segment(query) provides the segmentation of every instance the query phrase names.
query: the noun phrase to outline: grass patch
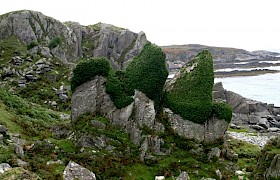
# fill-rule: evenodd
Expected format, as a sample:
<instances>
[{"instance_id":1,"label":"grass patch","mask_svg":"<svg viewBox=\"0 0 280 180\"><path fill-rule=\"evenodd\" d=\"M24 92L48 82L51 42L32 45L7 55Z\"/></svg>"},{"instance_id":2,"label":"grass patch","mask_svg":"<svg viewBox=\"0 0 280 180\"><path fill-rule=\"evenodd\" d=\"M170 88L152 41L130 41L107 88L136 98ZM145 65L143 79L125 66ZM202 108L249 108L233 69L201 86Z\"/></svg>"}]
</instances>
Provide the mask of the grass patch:
<instances>
[{"instance_id":1,"label":"grass patch","mask_svg":"<svg viewBox=\"0 0 280 180\"><path fill-rule=\"evenodd\" d=\"M16 123L20 125L22 129L25 129L22 133L30 137L45 135L52 126L56 124L62 123L62 122L59 118L59 117L58 113L42 107L38 105L30 103L27 101L2 89L0 89L0 99L6 106L6 110L12 113L16 116L15 120L15 124Z\"/></svg>"},{"instance_id":2,"label":"grass patch","mask_svg":"<svg viewBox=\"0 0 280 180\"><path fill-rule=\"evenodd\" d=\"M6 110L7 107L5 106L1 100L0 101L0 124L1 124L7 127L10 132L15 133L19 133L19 135L22 131L22 130L21 126L16 123L15 120L16 117L11 113Z\"/></svg>"},{"instance_id":3,"label":"grass patch","mask_svg":"<svg viewBox=\"0 0 280 180\"><path fill-rule=\"evenodd\" d=\"M230 139L230 147L234 152L238 154L238 161L237 163L240 168L241 169L246 168L248 172L249 171L252 171L255 166L257 162L257 158L259 155L261 151L260 147L256 145L250 144L243 141L238 140L234 139Z\"/></svg>"},{"instance_id":4,"label":"grass patch","mask_svg":"<svg viewBox=\"0 0 280 180\"><path fill-rule=\"evenodd\" d=\"M9 62L13 56L17 55L21 55L26 53L27 51L27 46L15 36L11 36L6 39L0 40L0 65Z\"/></svg>"}]
</instances>

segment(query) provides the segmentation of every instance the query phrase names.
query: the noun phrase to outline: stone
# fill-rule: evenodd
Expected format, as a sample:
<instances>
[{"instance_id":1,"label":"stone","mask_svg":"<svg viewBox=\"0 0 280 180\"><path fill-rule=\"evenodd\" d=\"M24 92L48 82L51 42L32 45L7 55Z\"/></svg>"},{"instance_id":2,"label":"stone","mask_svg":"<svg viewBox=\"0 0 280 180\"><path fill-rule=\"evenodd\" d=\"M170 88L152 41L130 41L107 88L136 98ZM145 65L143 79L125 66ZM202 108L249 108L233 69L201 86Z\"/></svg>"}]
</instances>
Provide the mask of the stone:
<instances>
[{"instance_id":1,"label":"stone","mask_svg":"<svg viewBox=\"0 0 280 180\"><path fill-rule=\"evenodd\" d=\"M211 148L210 152L208 154L208 159L211 161L216 159L216 160L220 157L221 151L218 147L214 147L216 148Z\"/></svg>"},{"instance_id":2,"label":"stone","mask_svg":"<svg viewBox=\"0 0 280 180\"><path fill-rule=\"evenodd\" d=\"M3 173L8 170L12 168L11 167L8 163L1 163L0 166L0 174Z\"/></svg>"},{"instance_id":3,"label":"stone","mask_svg":"<svg viewBox=\"0 0 280 180\"><path fill-rule=\"evenodd\" d=\"M155 176L155 180L164 180L166 178L163 176Z\"/></svg>"},{"instance_id":4,"label":"stone","mask_svg":"<svg viewBox=\"0 0 280 180\"><path fill-rule=\"evenodd\" d=\"M266 129L270 132L279 132L280 130L280 128L273 127Z\"/></svg>"},{"instance_id":5,"label":"stone","mask_svg":"<svg viewBox=\"0 0 280 180\"><path fill-rule=\"evenodd\" d=\"M96 178L95 174L87 169L72 161L70 161L64 170L63 175L63 179L66 180L73 180L77 179L82 180L96 180Z\"/></svg>"},{"instance_id":6,"label":"stone","mask_svg":"<svg viewBox=\"0 0 280 180\"><path fill-rule=\"evenodd\" d=\"M266 171L265 176L268 179L276 179L280 178L280 154L276 154L273 158L273 159L269 167Z\"/></svg>"},{"instance_id":7,"label":"stone","mask_svg":"<svg viewBox=\"0 0 280 180\"><path fill-rule=\"evenodd\" d=\"M223 177L221 172L218 168L215 172L219 179L222 180Z\"/></svg>"},{"instance_id":8,"label":"stone","mask_svg":"<svg viewBox=\"0 0 280 180\"><path fill-rule=\"evenodd\" d=\"M59 97L62 102L66 102L68 100L68 96L65 94L60 94Z\"/></svg>"},{"instance_id":9,"label":"stone","mask_svg":"<svg viewBox=\"0 0 280 180\"><path fill-rule=\"evenodd\" d=\"M265 118L261 118L259 122L258 121L258 125L264 127L262 128L268 129L269 128L269 124L267 119Z\"/></svg>"},{"instance_id":10,"label":"stone","mask_svg":"<svg viewBox=\"0 0 280 180\"><path fill-rule=\"evenodd\" d=\"M0 133L5 134L8 130L4 125L0 125Z\"/></svg>"},{"instance_id":11,"label":"stone","mask_svg":"<svg viewBox=\"0 0 280 180\"><path fill-rule=\"evenodd\" d=\"M23 167L24 168L28 166L29 164L26 162L20 159L17 159L16 162L19 167Z\"/></svg>"},{"instance_id":12,"label":"stone","mask_svg":"<svg viewBox=\"0 0 280 180\"><path fill-rule=\"evenodd\" d=\"M56 101L51 101L50 105L54 107L58 106L57 105Z\"/></svg>"},{"instance_id":13,"label":"stone","mask_svg":"<svg viewBox=\"0 0 280 180\"><path fill-rule=\"evenodd\" d=\"M250 125L249 127L256 130L261 131L259 130L264 130L265 128L261 126L257 125Z\"/></svg>"},{"instance_id":14,"label":"stone","mask_svg":"<svg viewBox=\"0 0 280 180\"><path fill-rule=\"evenodd\" d=\"M23 158L24 156L24 152L23 147L17 144L14 144L15 151L16 155L20 158Z\"/></svg>"},{"instance_id":15,"label":"stone","mask_svg":"<svg viewBox=\"0 0 280 180\"><path fill-rule=\"evenodd\" d=\"M91 123L92 126L98 129L105 129L106 127L106 125L105 124L101 122L96 120L92 120Z\"/></svg>"},{"instance_id":16,"label":"stone","mask_svg":"<svg viewBox=\"0 0 280 180\"><path fill-rule=\"evenodd\" d=\"M64 164L63 161L59 160L55 161L49 161L45 164L48 166L58 164L56 165L63 164Z\"/></svg>"},{"instance_id":17,"label":"stone","mask_svg":"<svg viewBox=\"0 0 280 180\"><path fill-rule=\"evenodd\" d=\"M186 174L188 173L184 171L182 172L181 172L179 176L178 176L176 180L190 180L190 178L188 174Z\"/></svg>"},{"instance_id":18,"label":"stone","mask_svg":"<svg viewBox=\"0 0 280 180\"><path fill-rule=\"evenodd\" d=\"M41 54L47 58L49 58L53 57L50 52L50 49L47 47L42 47L41 52Z\"/></svg>"},{"instance_id":19,"label":"stone","mask_svg":"<svg viewBox=\"0 0 280 180\"><path fill-rule=\"evenodd\" d=\"M235 173L236 176L244 175L246 173L242 172L244 171L239 170L235 171Z\"/></svg>"},{"instance_id":20,"label":"stone","mask_svg":"<svg viewBox=\"0 0 280 180\"><path fill-rule=\"evenodd\" d=\"M3 138L4 140L3 134L0 134L0 144L3 144Z\"/></svg>"}]
</instances>

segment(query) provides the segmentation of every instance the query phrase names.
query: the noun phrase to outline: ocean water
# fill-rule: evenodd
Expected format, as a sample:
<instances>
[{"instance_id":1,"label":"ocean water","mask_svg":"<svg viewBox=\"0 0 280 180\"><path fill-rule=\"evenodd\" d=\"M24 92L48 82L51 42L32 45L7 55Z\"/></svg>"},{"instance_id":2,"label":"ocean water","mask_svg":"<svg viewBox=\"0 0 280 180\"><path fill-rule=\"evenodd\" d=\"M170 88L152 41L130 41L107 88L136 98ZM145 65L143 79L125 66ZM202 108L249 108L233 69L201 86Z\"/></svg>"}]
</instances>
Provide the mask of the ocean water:
<instances>
[{"instance_id":1,"label":"ocean water","mask_svg":"<svg viewBox=\"0 0 280 180\"><path fill-rule=\"evenodd\" d=\"M255 76L232 77L219 78L215 78L215 83L218 82L222 82L223 84L224 89L235 92L247 98L260 101L266 103L270 104L274 104L276 106L280 107L280 73L277 73L273 74L266 74Z\"/></svg>"}]
</instances>

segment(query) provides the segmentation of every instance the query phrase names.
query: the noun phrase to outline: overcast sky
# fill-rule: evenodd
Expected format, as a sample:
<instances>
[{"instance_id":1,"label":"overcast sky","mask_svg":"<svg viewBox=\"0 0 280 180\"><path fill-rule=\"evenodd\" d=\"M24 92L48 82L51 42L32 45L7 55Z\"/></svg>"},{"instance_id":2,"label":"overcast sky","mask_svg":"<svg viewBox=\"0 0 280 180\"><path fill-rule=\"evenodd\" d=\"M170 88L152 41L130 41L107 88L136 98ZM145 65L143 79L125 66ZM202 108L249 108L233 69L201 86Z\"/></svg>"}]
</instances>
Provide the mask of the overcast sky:
<instances>
[{"instance_id":1,"label":"overcast sky","mask_svg":"<svg viewBox=\"0 0 280 180\"><path fill-rule=\"evenodd\" d=\"M144 31L150 41L158 45L187 44L200 44L216 46L242 48L248 50L259 50L280 49L280 0L97 0L15 0L1 0L0 7L0 15L12 11L25 9L39 11L46 15L62 21L76 21L83 25L87 25L102 22L129 29L135 32Z\"/></svg>"}]
</instances>

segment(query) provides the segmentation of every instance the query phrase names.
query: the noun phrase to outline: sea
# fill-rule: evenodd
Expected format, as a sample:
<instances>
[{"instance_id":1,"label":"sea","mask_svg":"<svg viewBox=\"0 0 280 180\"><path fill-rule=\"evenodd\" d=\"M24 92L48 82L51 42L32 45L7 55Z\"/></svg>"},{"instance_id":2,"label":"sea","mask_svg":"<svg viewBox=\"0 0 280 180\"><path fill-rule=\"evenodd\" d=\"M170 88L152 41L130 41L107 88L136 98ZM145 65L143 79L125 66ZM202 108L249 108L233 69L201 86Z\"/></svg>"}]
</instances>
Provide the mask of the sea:
<instances>
[{"instance_id":1,"label":"sea","mask_svg":"<svg viewBox=\"0 0 280 180\"><path fill-rule=\"evenodd\" d=\"M215 83L218 82L222 82L223 84L224 89L229 90L227 91L232 91L241 95L244 97L255 100L270 104L274 104L274 106L280 107L280 73L267 73L269 74L265 74L254 76L243 76L233 77L215 78ZM280 70L280 66L274 66L270 67L263 67L260 69L265 69ZM229 68L223 70L221 69L218 71L244 70L242 69L227 69ZM249 68L245 70L252 70ZM253 68L251 69L255 69L257 68Z\"/></svg>"}]
</instances>

